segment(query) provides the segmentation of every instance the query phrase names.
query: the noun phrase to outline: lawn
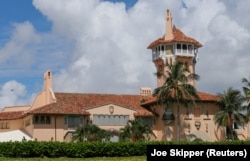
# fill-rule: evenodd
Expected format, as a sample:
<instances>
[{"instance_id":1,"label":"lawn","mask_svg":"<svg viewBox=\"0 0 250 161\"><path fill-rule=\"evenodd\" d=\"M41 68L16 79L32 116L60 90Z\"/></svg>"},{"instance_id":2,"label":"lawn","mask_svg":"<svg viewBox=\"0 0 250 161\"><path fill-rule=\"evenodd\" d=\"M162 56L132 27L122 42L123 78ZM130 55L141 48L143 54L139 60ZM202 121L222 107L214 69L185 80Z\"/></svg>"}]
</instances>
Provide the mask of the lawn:
<instances>
[{"instance_id":1,"label":"lawn","mask_svg":"<svg viewBox=\"0 0 250 161\"><path fill-rule=\"evenodd\" d=\"M110 157L90 158L10 158L0 157L0 161L83 161L81 160L88 161L146 161L146 156L134 156L132 157Z\"/></svg>"}]
</instances>

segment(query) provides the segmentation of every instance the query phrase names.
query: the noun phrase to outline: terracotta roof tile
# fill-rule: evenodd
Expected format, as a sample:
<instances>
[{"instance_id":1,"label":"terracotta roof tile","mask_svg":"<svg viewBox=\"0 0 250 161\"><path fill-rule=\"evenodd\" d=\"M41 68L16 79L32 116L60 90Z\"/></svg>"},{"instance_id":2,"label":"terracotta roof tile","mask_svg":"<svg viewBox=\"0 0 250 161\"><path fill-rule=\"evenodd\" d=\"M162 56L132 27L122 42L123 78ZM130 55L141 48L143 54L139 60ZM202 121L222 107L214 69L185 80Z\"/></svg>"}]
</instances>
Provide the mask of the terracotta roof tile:
<instances>
[{"instance_id":1,"label":"terracotta roof tile","mask_svg":"<svg viewBox=\"0 0 250 161\"><path fill-rule=\"evenodd\" d=\"M28 113L35 114L82 114L87 115L91 113L86 112L87 109L105 105L108 104L115 104L124 107L132 109L138 111L137 115L149 115L150 112L140 106L140 101L144 98L149 96L133 95L128 95L106 94L94 94L74 93L55 93L55 96L58 102L50 104L31 111Z\"/></svg>"},{"instance_id":2,"label":"terracotta roof tile","mask_svg":"<svg viewBox=\"0 0 250 161\"><path fill-rule=\"evenodd\" d=\"M23 117L24 115L23 111L20 111L16 112L0 112L0 120L13 120L18 119Z\"/></svg>"},{"instance_id":3,"label":"terracotta roof tile","mask_svg":"<svg viewBox=\"0 0 250 161\"><path fill-rule=\"evenodd\" d=\"M14 112L0 112L0 120L12 120L21 118L29 114L77 114L88 115L91 113L86 112L87 109L93 108L107 104L115 104L124 107L132 109L136 111L135 116L154 116L151 112L142 107L147 105L156 103L156 97L151 96L131 95L127 95L105 94L91 94L71 93L55 93L56 98L58 102L47 105L41 107L28 112L27 114L22 111ZM198 92L202 102L203 101L215 101L219 99L217 96L210 94L202 92ZM141 103L144 99L146 102Z\"/></svg>"},{"instance_id":4,"label":"terracotta roof tile","mask_svg":"<svg viewBox=\"0 0 250 161\"><path fill-rule=\"evenodd\" d=\"M134 114L135 118L137 116L141 116L145 117L150 116L154 116L153 113L147 110L139 110Z\"/></svg>"},{"instance_id":5,"label":"terracotta roof tile","mask_svg":"<svg viewBox=\"0 0 250 161\"><path fill-rule=\"evenodd\" d=\"M198 92L198 94L200 98L199 102L200 101L210 101L214 102L220 99L219 98L219 97L215 95L207 93L202 92ZM153 96L149 98L143 103L142 102L142 106L147 106L153 104L155 104L157 100L157 97L155 96Z\"/></svg>"},{"instance_id":6,"label":"terracotta roof tile","mask_svg":"<svg viewBox=\"0 0 250 161\"><path fill-rule=\"evenodd\" d=\"M221 98L217 96L212 94L202 92L198 92L199 96L200 97L202 101L217 101Z\"/></svg>"},{"instance_id":7,"label":"terracotta roof tile","mask_svg":"<svg viewBox=\"0 0 250 161\"><path fill-rule=\"evenodd\" d=\"M173 32L174 38L171 40L166 40L165 41L164 36L161 38L159 38L151 43L150 44L150 45L146 48L151 49L155 46L159 44L168 43L182 42L183 43L191 43L195 45L196 45L197 48L202 47L202 44L196 40L192 38L187 36L181 31L175 27L173 27Z\"/></svg>"}]
</instances>

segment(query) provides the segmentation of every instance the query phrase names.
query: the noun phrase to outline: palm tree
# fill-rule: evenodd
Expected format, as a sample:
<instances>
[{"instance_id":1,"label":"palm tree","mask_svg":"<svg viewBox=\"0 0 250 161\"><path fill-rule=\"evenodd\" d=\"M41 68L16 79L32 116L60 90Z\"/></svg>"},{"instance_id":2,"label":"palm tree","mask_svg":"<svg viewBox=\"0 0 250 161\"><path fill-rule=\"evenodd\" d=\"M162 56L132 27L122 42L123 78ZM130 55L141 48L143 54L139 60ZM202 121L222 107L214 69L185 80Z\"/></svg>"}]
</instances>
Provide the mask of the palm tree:
<instances>
[{"instance_id":1,"label":"palm tree","mask_svg":"<svg viewBox=\"0 0 250 161\"><path fill-rule=\"evenodd\" d=\"M120 129L119 140L120 141L130 141L131 137L131 129L128 123L125 127Z\"/></svg>"},{"instance_id":2,"label":"palm tree","mask_svg":"<svg viewBox=\"0 0 250 161\"><path fill-rule=\"evenodd\" d=\"M247 123L249 121L250 117L250 76L248 81L246 78L242 78L242 83L246 86L243 86L243 90L245 97L246 97L248 106L247 106L246 121Z\"/></svg>"},{"instance_id":3,"label":"palm tree","mask_svg":"<svg viewBox=\"0 0 250 161\"><path fill-rule=\"evenodd\" d=\"M85 137L85 131L83 130L86 130L82 127L78 127L80 128L77 128L75 132L73 133L72 140L73 141L83 142Z\"/></svg>"},{"instance_id":4,"label":"palm tree","mask_svg":"<svg viewBox=\"0 0 250 161\"><path fill-rule=\"evenodd\" d=\"M242 110L244 108L243 103L245 101L245 97L243 96L242 95L240 91L232 88L233 87L229 87L226 91L223 91L223 93L218 93L218 95L220 98L221 99L217 101L217 105L219 106L220 110L215 116L214 119L217 124L222 127L226 127L226 132L228 140L229 139L237 139L237 136L235 136L235 132L233 128L233 124L235 123L240 124L244 124L245 122L245 116L239 111Z\"/></svg>"},{"instance_id":5,"label":"palm tree","mask_svg":"<svg viewBox=\"0 0 250 161\"><path fill-rule=\"evenodd\" d=\"M246 86L243 86L243 91L245 95L248 100L249 102L250 100L250 77L248 81L246 78L242 78L242 83Z\"/></svg>"},{"instance_id":6,"label":"palm tree","mask_svg":"<svg viewBox=\"0 0 250 161\"><path fill-rule=\"evenodd\" d=\"M119 140L122 141L127 141L131 140L135 142L139 141L143 141L144 140L149 139L150 135L154 135L154 134L150 126L146 124L143 124L140 119L136 119L134 120L129 120L127 124L124 128L121 128L121 131L119 135Z\"/></svg>"},{"instance_id":7,"label":"palm tree","mask_svg":"<svg viewBox=\"0 0 250 161\"><path fill-rule=\"evenodd\" d=\"M165 76L165 80L164 84L160 87L156 88L153 93L157 96L157 101L162 105L166 107L168 107L174 104L175 103L177 103L177 132L176 137L177 135L177 141L181 140L180 139L180 111L179 107L181 103L187 107L191 102L194 106L195 104L195 99L199 99L197 92L195 87L189 83L189 81L198 80L199 80L199 75L190 72L188 68L184 63L178 61L171 64L166 64L169 70L167 72Z\"/></svg>"},{"instance_id":8,"label":"palm tree","mask_svg":"<svg viewBox=\"0 0 250 161\"><path fill-rule=\"evenodd\" d=\"M86 140L87 141L91 142L98 141L109 141L110 139L110 135L107 130L102 129L96 125L92 124L86 124L86 125L82 127L78 127L76 131L73 134L72 141L76 141L83 142L85 138Z\"/></svg>"}]
</instances>

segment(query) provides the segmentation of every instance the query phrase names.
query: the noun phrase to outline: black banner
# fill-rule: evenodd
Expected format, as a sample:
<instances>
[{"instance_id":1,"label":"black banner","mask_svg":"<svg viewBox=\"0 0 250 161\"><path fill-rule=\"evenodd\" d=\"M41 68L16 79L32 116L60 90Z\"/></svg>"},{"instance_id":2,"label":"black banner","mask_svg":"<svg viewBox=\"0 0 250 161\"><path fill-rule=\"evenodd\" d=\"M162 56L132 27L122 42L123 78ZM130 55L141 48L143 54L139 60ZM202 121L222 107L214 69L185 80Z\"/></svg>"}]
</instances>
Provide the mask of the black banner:
<instances>
[{"instance_id":1,"label":"black banner","mask_svg":"<svg viewBox=\"0 0 250 161\"><path fill-rule=\"evenodd\" d=\"M147 161L178 161L183 160L188 161L186 160L193 161L209 161L217 159L217 160L224 161L228 161L232 160L243 161L250 160L250 145L148 145L147 148Z\"/></svg>"}]
</instances>

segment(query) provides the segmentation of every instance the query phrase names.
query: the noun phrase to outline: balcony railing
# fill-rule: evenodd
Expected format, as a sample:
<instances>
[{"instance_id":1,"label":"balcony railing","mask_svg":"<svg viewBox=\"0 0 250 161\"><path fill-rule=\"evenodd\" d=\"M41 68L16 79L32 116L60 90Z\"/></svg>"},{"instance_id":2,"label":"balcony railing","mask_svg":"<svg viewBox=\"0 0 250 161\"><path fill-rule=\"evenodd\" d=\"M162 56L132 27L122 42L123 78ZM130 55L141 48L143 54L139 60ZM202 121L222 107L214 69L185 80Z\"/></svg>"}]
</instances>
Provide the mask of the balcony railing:
<instances>
[{"instance_id":1,"label":"balcony railing","mask_svg":"<svg viewBox=\"0 0 250 161\"><path fill-rule=\"evenodd\" d=\"M192 50L176 49L174 54L178 56L185 56L194 57L195 55L194 56L194 51ZM163 56L167 56L165 52L166 51L153 51L152 54L152 60L154 60L158 58L161 58Z\"/></svg>"},{"instance_id":2,"label":"balcony railing","mask_svg":"<svg viewBox=\"0 0 250 161\"><path fill-rule=\"evenodd\" d=\"M192 50L176 49L175 51L175 55L185 56L189 56L193 57L194 55L194 51Z\"/></svg>"}]
</instances>

